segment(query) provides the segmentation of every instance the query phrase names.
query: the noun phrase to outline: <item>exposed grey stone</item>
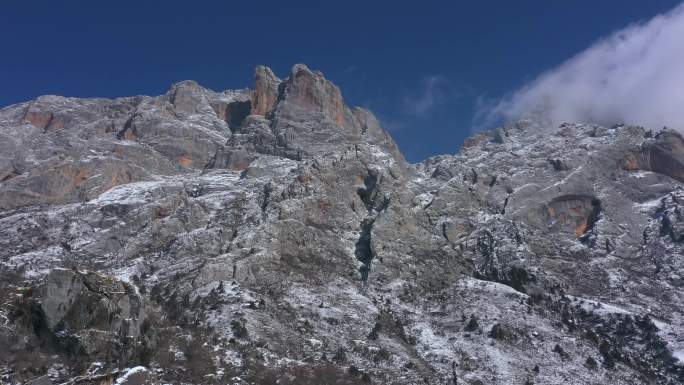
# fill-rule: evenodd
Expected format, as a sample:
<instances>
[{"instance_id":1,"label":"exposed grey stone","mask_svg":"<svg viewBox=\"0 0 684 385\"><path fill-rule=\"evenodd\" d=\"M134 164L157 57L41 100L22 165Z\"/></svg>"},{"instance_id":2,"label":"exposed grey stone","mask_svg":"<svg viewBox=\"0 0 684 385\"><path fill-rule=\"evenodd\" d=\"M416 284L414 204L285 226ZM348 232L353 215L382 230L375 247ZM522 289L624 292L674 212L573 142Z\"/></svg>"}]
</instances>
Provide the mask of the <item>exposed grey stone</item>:
<instances>
[{"instance_id":1,"label":"exposed grey stone","mask_svg":"<svg viewBox=\"0 0 684 385\"><path fill-rule=\"evenodd\" d=\"M114 99L79 99L48 96L0 110L0 265L8 283L9 303L36 305L48 331L21 328L21 317L7 317L13 338L27 342L11 355L41 344L37 334L77 341L82 366L73 365L62 343L54 356L74 378L109 351L121 352L120 368L143 364L164 383L255 382L256 373L327 370L339 377L338 369L360 381L362 373L376 383L443 383L455 375L466 383L523 384L533 375L536 383L562 383L567 377L578 383L673 384L681 382L684 370L674 357L682 354L684 259L681 202L682 138L668 129L649 134L641 127L565 124L555 129L527 119L469 138L458 154L437 156L415 165L408 164L389 135L370 112L346 106L339 89L319 72L297 64L282 82L266 67L256 68L256 90L214 92L188 81L175 84L165 96ZM601 357L595 369L585 367L587 357ZM551 354L557 345L565 354Z\"/></svg>"},{"instance_id":2,"label":"exposed grey stone","mask_svg":"<svg viewBox=\"0 0 684 385\"><path fill-rule=\"evenodd\" d=\"M41 377L34 379L28 382L27 385L52 385L53 383L51 380L48 376L41 376Z\"/></svg>"}]
</instances>

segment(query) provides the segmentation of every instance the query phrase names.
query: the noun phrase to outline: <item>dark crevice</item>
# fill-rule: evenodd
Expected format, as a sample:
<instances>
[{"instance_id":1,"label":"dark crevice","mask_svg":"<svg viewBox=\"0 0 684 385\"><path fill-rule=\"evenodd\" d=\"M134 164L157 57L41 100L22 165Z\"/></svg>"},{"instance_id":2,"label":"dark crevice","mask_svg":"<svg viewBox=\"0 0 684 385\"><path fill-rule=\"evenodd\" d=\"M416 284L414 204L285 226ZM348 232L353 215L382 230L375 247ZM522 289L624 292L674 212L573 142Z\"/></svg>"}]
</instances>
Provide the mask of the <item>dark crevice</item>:
<instances>
[{"instance_id":1,"label":"dark crevice","mask_svg":"<svg viewBox=\"0 0 684 385\"><path fill-rule=\"evenodd\" d=\"M369 171L369 172L364 178L364 187L357 188L357 193L359 197L363 202L368 210L372 210L373 206L373 201L377 192L376 188L377 182L377 174Z\"/></svg>"},{"instance_id":2,"label":"dark crevice","mask_svg":"<svg viewBox=\"0 0 684 385\"><path fill-rule=\"evenodd\" d=\"M269 183L263 186L262 197L260 204L260 208L262 212L262 214L265 218L267 215L267 209L270 202L270 200L271 194L273 190L273 186Z\"/></svg>"},{"instance_id":3,"label":"dark crevice","mask_svg":"<svg viewBox=\"0 0 684 385\"><path fill-rule=\"evenodd\" d=\"M357 188L357 194L367 209L369 216L362 221L360 227L360 234L355 246L355 257L363 264L359 269L362 282L367 283L371 268L372 261L375 257L371 245L371 231L378 214L386 209L389 205L390 199L379 192L379 185L382 179L382 175L377 170L369 169L364 179L364 187Z\"/></svg>"},{"instance_id":4,"label":"dark crevice","mask_svg":"<svg viewBox=\"0 0 684 385\"><path fill-rule=\"evenodd\" d=\"M19 125L26 121L29 112L31 107L34 103L35 102L29 102L24 110L21 119L16 123Z\"/></svg>"},{"instance_id":5,"label":"dark crevice","mask_svg":"<svg viewBox=\"0 0 684 385\"><path fill-rule=\"evenodd\" d=\"M431 192L432 196L432 198L428 204L423 207L423 210L426 210L432 206L435 201L435 194Z\"/></svg>"},{"instance_id":6,"label":"dark crevice","mask_svg":"<svg viewBox=\"0 0 684 385\"><path fill-rule=\"evenodd\" d=\"M50 116L47 123L46 124L44 128L44 133L46 133L49 129L50 126L54 119L54 114L50 113Z\"/></svg>"},{"instance_id":7,"label":"dark crevice","mask_svg":"<svg viewBox=\"0 0 684 385\"><path fill-rule=\"evenodd\" d=\"M566 164L560 159L548 159L548 161L553 167L555 171L563 171L568 170L568 168Z\"/></svg>"},{"instance_id":8,"label":"dark crevice","mask_svg":"<svg viewBox=\"0 0 684 385\"><path fill-rule=\"evenodd\" d=\"M203 168L204 171L212 169L215 167L217 158L218 156L218 152L219 150L217 149L211 159L207 162Z\"/></svg>"},{"instance_id":9,"label":"dark crevice","mask_svg":"<svg viewBox=\"0 0 684 385\"><path fill-rule=\"evenodd\" d=\"M587 218L587 225L586 230L584 234L588 233L593 229L601 214L602 210L601 203L599 199L593 198L591 201L592 210Z\"/></svg>"},{"instance_id":10,"label":"dark crevice","mask_svg":"<svg viewBox=\"0 0 684 385\"><path fill-rule=\"evenodd\" d=\"M478 176L477 171L473 168L470 169L463 174L463 178L464 182L469 180L473 185L477 183L478 181Z\"/></svg>"},{"instance_id":11,"label":"dark crevice","mask_svg":"<svg viewBox=\"0 0 684 385\"><path fill-rule=\"evenodd\" d=\"M371 233L375 218L367 218L362 221L360 235L355 246L355 257L363 264L360 268L361 278L364 283L368 282L368 278L371 268L372 261L374 256L371 245Z\"/></svg>"},{"instance_id":12,"label":"dark crevice","mask_svg":"<svg viewBox=\"0 0 684 385\"><path fill-rule=\"evenodd\" d=\"M357 193L367 209L370 213L374 209L379 212L385 210L390 203L390 199L382 194L379 194L378 185L382 178L382 175L375 170L369 169L364 179L364 187L357 188Z\"/></svg>"},{"instance_id":13,"label":"dark crevice","mask_svg":"<svg viewBox=\"0 0 684 385\"><path fill-rule=\"evenodd\" d=\"M605 242L605 247L606 253L611 253L614 249L614 247L611 242L610 239L606 239Z\"/></svg>"},{"instance_id":14,"label":"dark crevice","mask_svg":"<svg viewBox=\"0 0 684 385\"><path fill-rule=\"evenodd\" d=\"M642 232L642 244L645 245L648 243L649 239L648 232L648 228L645 228Z\"/></svg>"},{"instance_id":15,"label":"dark crevice","mask_svg":"<svg viewBox=\"0 0 684 385\"><path fill-rule=\"evenodd\" d=\"M506 213L506 209L509 201L510 195L508 196L506 196L501 212L502 216L503 215Z\"/></svg>"},{"instance_id":16,"label":"dark crevice","mask_svg":"<svg viewBox=\"0 0 684 385\"><path fill-rule=\"evenodd\" d=\"M128 133L129 131L132 135L137 136L137 130L134 123L134 119L140 116L142 114L135 112L129 119L128 118L124 124L123 128L116 134L116 138L119 140L125 139L127 131Z\"/></svg>"},{"instance_id":17,"label":"dark crevice","mask_svg":"<svg viewBox=\"0 0 684 385\"><path fill-rule=\"evenodd\" d=\"M21 174L14 170L13 171L4 176L0 181L0 182L4 182L9 180Z\"/></svg>"}]
</instances>

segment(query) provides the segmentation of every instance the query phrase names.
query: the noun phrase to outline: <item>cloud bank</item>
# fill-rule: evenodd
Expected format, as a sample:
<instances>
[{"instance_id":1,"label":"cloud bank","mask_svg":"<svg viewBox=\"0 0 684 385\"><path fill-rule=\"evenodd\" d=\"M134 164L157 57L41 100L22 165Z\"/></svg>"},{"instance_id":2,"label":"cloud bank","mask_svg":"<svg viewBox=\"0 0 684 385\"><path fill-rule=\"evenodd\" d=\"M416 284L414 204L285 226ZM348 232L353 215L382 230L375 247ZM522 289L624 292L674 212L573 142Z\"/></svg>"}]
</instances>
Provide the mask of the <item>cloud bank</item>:
<instances>
[{"instance_id":1,"label":"cloud bank","mask_svg":"<svg viewBox=\"0 0 684 385\"><path fill-rule=\"evenodd\" d=\"M502 121L532 116L540 118L554 127L563 122L581 122L608 125L619 123L639 124L653 129L668 126L684 132L684 3L666 14L660 15L647 22L629 26L596 43L558 67L543 74L533 81L505 98L480 104L476 113L475 126L489 127Z\"/></svg>"}]
</instances>

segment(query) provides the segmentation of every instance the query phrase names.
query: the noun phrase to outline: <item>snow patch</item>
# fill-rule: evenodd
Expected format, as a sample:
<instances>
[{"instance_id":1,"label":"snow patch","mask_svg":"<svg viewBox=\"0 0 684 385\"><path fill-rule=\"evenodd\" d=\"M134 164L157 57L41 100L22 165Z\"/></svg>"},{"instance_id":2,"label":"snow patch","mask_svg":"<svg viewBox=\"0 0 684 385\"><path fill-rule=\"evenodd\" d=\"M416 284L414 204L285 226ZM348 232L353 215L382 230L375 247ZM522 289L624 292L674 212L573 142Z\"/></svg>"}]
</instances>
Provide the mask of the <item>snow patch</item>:
<instances>
[{"instance_id":1,"label":"snow patch","mask_svg":"<svg viewBox=\"0 0 684 385\"><path fill-rule=\"evenodd\" d=\"M146 368L142 366L137 366L132 368L128 368L124 370L124 374L118 378L114 385L123 385L128 379L131 375L138 373L147 372L147 368Z\"/></svg>"},{"instance_id":2,"label":"snow patch","mask_svg":"<svg viewBox=\"0 0 684 385\"><path fill-rule=\"evenodd\" d=\"M116 186L102 194L90 202L91 203L103 205L114 203L123 204L142 204L146 202L150 190L154 188L162 185L162 182L156 181L147 181L143 182L137 182Z\"/></svg>"},{"instance_id":3,"label":"snow patch","mask_svg":"<svg viewBox=\"0 0 684 385\"><path fill-rule=\"evenodd\" d=\"M672 352L673 357L680 361L680 362L684 362L684 350L677 350Z\"/></svg>"},{"instance_id":4,"label":"snow patch","mask_svg":"<svg viewBox=\"0 0 684 385\"><path fill-rule=\"evenodd\" d=\"M641 203L634 203L633 205L634 209L639 211L642 212L650 212L656 209L662 202L662 198L658 198L652 200Z\"/></svg>"}]
</instances>

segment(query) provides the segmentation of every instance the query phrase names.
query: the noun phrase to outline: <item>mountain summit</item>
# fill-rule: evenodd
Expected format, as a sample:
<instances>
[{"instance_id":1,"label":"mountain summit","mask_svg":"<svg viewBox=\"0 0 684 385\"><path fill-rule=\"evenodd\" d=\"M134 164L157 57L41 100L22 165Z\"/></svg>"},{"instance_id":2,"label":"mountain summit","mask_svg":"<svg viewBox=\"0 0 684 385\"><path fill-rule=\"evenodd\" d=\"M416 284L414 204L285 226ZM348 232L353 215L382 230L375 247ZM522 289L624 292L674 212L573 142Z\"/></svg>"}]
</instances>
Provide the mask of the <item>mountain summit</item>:
<instances>
[{"instance_id":1,"label":"mountain summit","mask_svg":"<svg viewBox=\"0 0 684 385\"><path fill-rule=\"evenodd\" d=\"M104 99L82 99L48 96L0 109L0 341L0 372L2 384L154 384L158 383L235 384L677 384L684 382L684 143L679 132L621 125L610 128L577 123L539 129L537 121L523 120L469 138L457 155L436 156L418 164L408 164L390 136L368 110L347 107L337 86L300 63L282 80L264 65L255 69L255 90L211 91L192 81L176 82L165 95Z\"/></svg>"}]
</instances>

